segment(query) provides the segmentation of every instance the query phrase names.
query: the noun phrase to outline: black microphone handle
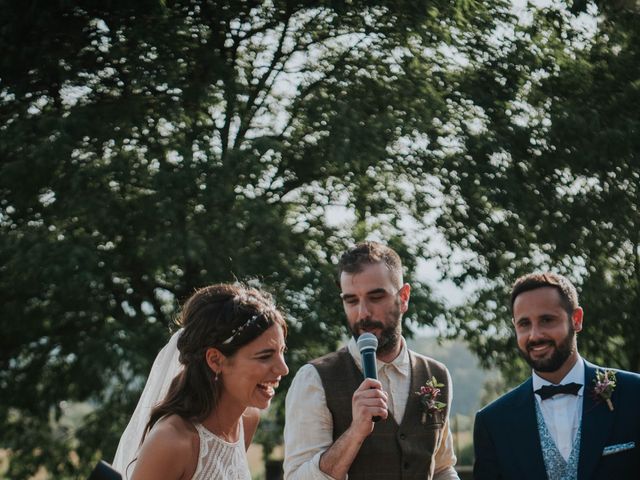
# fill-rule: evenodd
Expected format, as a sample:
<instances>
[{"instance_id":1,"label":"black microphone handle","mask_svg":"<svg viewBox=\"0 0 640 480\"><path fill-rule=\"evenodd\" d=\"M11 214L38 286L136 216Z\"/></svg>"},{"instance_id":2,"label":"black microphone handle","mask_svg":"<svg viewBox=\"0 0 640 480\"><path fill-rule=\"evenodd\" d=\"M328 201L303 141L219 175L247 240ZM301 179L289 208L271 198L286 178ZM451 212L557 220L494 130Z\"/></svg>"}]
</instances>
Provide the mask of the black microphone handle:
<instances>
[{"instance_id":1,"label":"black microphone handle","mask_svg":"<svg viewBox=\"0 0 640 480\"><path fill-rule=\"evenodd\" d=\"M364 377L367 378L372 378L377 380L377 376L376 357L374 349L366 349L361 351L361 357L363 369ZM371 418L373 422L377 422L381 420L381 416L375 416Z\"/></svg>"}]
</instances>

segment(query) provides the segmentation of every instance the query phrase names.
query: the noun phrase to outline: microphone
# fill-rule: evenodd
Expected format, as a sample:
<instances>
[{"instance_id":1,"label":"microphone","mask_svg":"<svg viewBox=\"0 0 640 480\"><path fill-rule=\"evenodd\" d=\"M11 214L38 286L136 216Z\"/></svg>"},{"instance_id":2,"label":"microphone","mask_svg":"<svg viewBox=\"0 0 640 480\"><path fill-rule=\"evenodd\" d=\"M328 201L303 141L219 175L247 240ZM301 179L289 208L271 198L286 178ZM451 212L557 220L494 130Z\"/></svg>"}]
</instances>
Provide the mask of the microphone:
<instances>
[{"instance_id":1,"label":"microphone","mask_svg":"<svg viewBox=\"0 0 640 480\"><path fill-rule=\"evenodd\" d=\"M376 352L378 345L378 340L376 336L368 332L359 336L357 342L357 346L360 352L364 378L368 378L377 379ZM376 422L380 420L381 416L373 416L372 421Z\"/></svg>"}]
</instances>

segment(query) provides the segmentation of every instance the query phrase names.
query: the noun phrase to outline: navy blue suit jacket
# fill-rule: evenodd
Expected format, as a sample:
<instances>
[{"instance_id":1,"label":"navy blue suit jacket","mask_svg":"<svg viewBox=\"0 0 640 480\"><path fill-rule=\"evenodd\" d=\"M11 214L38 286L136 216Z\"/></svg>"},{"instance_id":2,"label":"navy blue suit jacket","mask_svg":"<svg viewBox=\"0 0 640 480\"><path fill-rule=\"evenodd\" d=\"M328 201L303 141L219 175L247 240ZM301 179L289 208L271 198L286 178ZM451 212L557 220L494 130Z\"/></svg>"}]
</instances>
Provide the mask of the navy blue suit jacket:
<instances>
[{"instance_id":1,"label":"navy blue suit jacket","mask_svg":"<svg viewBox=\"0 0 640 480\"><path fill-rule=\"evenodd\" d=\"M597 367L585 361L585 383L581 432L581 442L578 471L578 480L640 479L640 374L616 370L617 385L612 395L613 411L602 401L593 397L592 392ZM536 419L532 378L522 384L482 409L476 414L474 430L474 447L475 453L474 480L547 480ZM611 447L618 445L621 451L609 454Z\"/></svg>"}]
</instances>

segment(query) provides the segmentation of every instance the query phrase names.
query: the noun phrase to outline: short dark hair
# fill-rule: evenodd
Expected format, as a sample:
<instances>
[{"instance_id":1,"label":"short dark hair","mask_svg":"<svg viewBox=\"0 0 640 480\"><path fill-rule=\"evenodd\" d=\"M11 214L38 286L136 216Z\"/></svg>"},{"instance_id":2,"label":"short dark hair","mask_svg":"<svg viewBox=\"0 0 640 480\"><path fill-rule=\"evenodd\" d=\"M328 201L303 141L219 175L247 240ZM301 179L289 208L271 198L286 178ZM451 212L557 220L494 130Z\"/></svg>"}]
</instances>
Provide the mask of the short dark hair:
<instances>
[{"instance_id":1,"label":"short dark hair","mask_svg":"<svg viewBox=\"0 0 640 480\"><path fill-rule=\"evenodd\" d=\"M560 293L562 305L570 317L575 309L579 307L578 296L576 289L572 283L567 278L562 275L551 272L535 272L520 277L514 282L511 293L511 307L512 313L516 297L522 293L544 287L551 287L556 289Z\"/></svg>"},{"instance_id":2,"label":"short dark hair","mask_svg":"<svg viewBox=\"0 0 640 480\"><path fill-rule=\"evenodd\" d=\"M402 263L398 254L391 248L383 244L372 241L364 241L357 244L342 254L338 264L338 268L337 283L340 284L340 278L343 272L352 274L361 272L365 266L378 263L384 263L390 272L392 280L400 286L403 281Z\"/></svg>"}]
</instances>

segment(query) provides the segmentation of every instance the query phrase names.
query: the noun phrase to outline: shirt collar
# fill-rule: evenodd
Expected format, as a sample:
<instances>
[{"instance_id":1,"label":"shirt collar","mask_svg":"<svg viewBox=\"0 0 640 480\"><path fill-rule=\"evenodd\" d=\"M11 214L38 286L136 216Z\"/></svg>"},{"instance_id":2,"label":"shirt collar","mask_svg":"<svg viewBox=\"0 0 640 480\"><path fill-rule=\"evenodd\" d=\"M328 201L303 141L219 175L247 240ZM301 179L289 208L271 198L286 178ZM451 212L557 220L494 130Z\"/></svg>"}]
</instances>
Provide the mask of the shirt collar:
<instances>
[{"instance_id":1,"label":"shirt collar","mask_svg":"<svg viewBox=\"0 0 640 480\"><path fill-rule=\"evenodd\" d=\"M577 362L561 381L560 384L575 383L582 385L582 388L578 391L578 396L582 396L584 391L585 373L585 369L584 360L579 355ZM545 385L552 385L554 384L542 378L533 371L532 374L532 382L534 391Z\"/></svg>"},{"instance_id":2,"label":"shirt collar","mask_svg":"<svg viewBox=\"0 0 640 480\"><path fill-rule=\"evenodd\" d=\"M390 366L387 368L394 368L400 375L409 375L410 371L410 363L408 351L404 337L401 337L401 350L398 356L391 362L387 363L377 359L376 365L378 371L387 365ZM352 336L347 345L348 350L360 370L362 370L361 360L361 356L355 340Z\"/></svg>"}]
</instances>

